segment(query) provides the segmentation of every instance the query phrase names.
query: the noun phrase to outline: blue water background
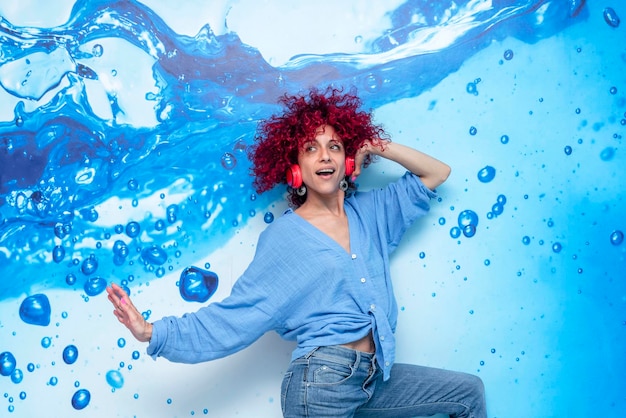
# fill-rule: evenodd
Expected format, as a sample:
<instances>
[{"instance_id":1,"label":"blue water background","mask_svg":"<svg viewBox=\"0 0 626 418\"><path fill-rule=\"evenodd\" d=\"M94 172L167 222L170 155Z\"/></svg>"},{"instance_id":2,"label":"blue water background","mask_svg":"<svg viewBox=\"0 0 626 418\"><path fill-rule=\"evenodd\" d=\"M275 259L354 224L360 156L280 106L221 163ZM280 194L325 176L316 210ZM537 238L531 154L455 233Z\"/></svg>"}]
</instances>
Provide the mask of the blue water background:
<instances>
[{"instance_id":1,"label":"blue water background","mask_svg":"<svg viewBox=\"0 0 626 418\"><path fill-rule=\"evenodd\" d=\"M198 262L221 248L250 222L265 223L278 215L283 188L259 196L252 190L245 153L258 121L276 111L276 97L315 85L357 86L365 103L400 138L428 126L422 137L448 155L437 155L452 165L454 173L433 223L434 245L410 246L418 237L411 235L402 249L415 266L426 265L437 279L424 304L444 318L435 333L460 332L457 312L472 330L456 348L462 358L472 357L468 371L480 373L487 385L493 417L614 415L626 409L623 386L626 321L625 246L619 239L626 211L622 137L626 126L625 27L616 23L621 6L588 2L406 2L385 16L390 26L376 37L355 40L363 51L314 54L305 51L273 67L251 40L243 42L234 30L217 36L207 24L194 36L179 34L166 24L167 19L138 2L77 1L66 23L53 27L19 26L4 18L0 23L0 84L3 88L0 127L0 302L14 310L26 296L64 291L81 294L74 304L52 304L53 320L82 311L85 301L103 299L98 285L91 293L83 285L97 279L121 281L132 293ZM35 393L56 390L49 382L30 387L24 400L18 400L31 375L26 364L39 362L33 346L11 351L25 377L0 376L0 392L7 394L0 409L20 417ZM15 321L0 317L3 353L4 340L47 328ZM464 227L457 215L468 209L477 215L475 236L455 235L454 226ZM120 376L100 371L101 383L120 390ZM143 251L155 246L165 252L165 263ZM474 298L471 303L452 298L452 288ZM400 296L403 313L415 302ZM541 339L553 350L535 350ZM92 402L101 394L90 385ZM86 342L78 350L86 354L92 349ZM117 240L127 245L121 258ZM121 416L135 409L131 400ZM535 79L542 65L546 70L541 79ZM576 406L572 394L582 393Z\"/></svg>"}]
</instances>

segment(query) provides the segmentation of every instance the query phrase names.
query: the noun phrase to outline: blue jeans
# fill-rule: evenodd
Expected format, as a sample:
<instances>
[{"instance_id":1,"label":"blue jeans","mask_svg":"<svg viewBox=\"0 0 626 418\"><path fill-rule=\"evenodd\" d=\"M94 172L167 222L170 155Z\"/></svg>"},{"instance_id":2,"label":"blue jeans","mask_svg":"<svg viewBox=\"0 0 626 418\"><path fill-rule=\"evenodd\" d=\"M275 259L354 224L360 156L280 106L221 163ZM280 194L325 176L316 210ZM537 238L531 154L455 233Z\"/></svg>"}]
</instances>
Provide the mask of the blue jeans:
<instances>
[{"instance_id":1,"label":"blue jeans","mask_svg":"<svg viewBox=\"0 0 626 418\"><path fill-rule=\"evenodd\" d=\"M406 364L396 364L392 367L390 380L383 382L382 371L377 366L374 355L339 346L316 348L306 355L293 361L285 374L281 389L281 406L284 417L330 417L334 418L351 417L399 418L445 414L458 418L487 418L483 383L478 377L463 373Z\"/></svg>"}]
</instances>

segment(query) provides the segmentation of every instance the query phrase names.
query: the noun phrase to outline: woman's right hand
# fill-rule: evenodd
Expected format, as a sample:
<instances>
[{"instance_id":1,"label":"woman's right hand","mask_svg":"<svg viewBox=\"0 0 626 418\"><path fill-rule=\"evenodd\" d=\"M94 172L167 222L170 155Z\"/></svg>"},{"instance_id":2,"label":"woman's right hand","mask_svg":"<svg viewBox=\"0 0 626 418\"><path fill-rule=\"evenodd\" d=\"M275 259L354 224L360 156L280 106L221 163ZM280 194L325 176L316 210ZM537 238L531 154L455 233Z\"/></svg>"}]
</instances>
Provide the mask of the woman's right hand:
<instances>
[{"instance_id":1,"label":"woman's right hand","mask_svg":"<svg viewBox=\"0 0 626 418\"><path fill-rule=\"evenodd\" d=\"M152 324L146 321L143 316L136 308L127 294L119 285L113 283L111 286L106 288L109 300L115 308L113 312L120 322L129 329L133 336L140 342L149 342L152 335Z\"/></svg>"}]
</instances>

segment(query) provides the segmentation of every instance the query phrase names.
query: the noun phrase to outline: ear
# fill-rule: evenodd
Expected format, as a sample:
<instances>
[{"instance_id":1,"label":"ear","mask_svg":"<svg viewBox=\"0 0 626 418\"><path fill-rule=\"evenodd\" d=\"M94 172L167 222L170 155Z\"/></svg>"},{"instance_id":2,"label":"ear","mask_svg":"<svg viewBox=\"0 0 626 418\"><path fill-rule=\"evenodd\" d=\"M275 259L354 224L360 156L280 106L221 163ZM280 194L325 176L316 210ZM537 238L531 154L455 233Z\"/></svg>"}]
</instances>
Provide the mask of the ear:
<instances>
[{"instance_id":1,"label":"ear","mask_svg":"<svg viewBox=\"0 0 626 418\"><path fill-rule=\"evenodd\" d=\"M286 178L287 184L291 187L295 189L299 188L302 184L302 174L298 164L292 164L288 169L286 173Z\"/></svg>"}]
</instances>

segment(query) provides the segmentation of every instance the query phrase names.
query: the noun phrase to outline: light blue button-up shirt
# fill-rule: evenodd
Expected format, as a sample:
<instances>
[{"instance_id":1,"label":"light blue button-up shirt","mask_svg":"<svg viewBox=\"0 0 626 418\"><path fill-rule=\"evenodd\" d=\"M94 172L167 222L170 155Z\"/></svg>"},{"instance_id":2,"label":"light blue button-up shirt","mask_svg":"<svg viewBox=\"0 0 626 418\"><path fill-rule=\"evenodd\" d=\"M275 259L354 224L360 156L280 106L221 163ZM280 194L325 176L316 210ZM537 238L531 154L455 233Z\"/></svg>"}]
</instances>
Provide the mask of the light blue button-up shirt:
<instances>
[{"instance_id":1,"label":"light blue button-up shirt","mask_svg":"<svg viewBox=\"0 0 626 418\"><path fill-rule=\"evenodd\" d=\"M174 362L193 363L211 360L229 355L247 347L268 331L274 330L285 339L298 342L291 358L296 359L317 347L351 343L373 331L377 359L387 380L395 355L395 331L397 320L397 307L389 271L389 257L410 225L430 210L429 200L437 195L424 186L418 176L407 172L402 178L382 189L355 193L344 201L349 224L351 252L347 253L338 243L291 210L274 221L260 235L254 259L233 287L229 297L181 317L166 317L155 322L148 352L154 358L162 356Z\"/></svg>"}]
</instances>

